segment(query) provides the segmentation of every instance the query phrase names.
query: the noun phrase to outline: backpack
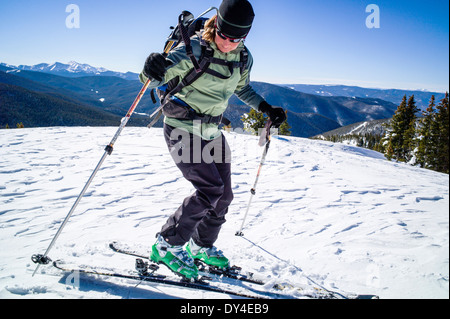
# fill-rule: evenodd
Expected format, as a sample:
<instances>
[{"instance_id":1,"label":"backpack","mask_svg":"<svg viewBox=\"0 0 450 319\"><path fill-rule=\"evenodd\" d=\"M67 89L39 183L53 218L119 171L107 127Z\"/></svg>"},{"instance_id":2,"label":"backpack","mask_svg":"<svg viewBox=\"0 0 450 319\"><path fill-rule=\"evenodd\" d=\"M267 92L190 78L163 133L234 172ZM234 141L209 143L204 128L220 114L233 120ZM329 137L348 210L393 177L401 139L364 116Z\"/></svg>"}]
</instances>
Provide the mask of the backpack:
<instances>
[{"instance_id":1,"label":"backpack","mask_svg":"<svg viewBox=\"0 0 450 319\"><path fill-rule=\"evenodd\" d=\"M188 11L184 11L179 15L178 23L169 36L164 47L164 57L171 50L178 46L180 43L184 42L187 55L194 66L183 79L175 78L157 89L157 93L162 105L152 115L158 113L157 117L149 125L149 127L153 125L163 113L165 116L183 120L197 120L203 123L209 123L229 125L232 123L222 115L216 116L212 116L204 114L199 114L187 104L174 96L185 87L192 84L205 73L207 73L222 79L226 79L230 76L225 76L208 68L211 63L223 65L229 68L231 76L235 68L240 68L241 75L247 66L248 56L248 51L244 48L241 52L240 62L233 62L220 59L213 57L214 51L207 42L201 39L201 45L202 51L200 59L198 61L193 53L190 38L203 29L208 18L202 16L216 8L212 7L195 19L193 15ZM151 94L153 103L157 103L152 89Z\"/></svg>"}]
</instances>

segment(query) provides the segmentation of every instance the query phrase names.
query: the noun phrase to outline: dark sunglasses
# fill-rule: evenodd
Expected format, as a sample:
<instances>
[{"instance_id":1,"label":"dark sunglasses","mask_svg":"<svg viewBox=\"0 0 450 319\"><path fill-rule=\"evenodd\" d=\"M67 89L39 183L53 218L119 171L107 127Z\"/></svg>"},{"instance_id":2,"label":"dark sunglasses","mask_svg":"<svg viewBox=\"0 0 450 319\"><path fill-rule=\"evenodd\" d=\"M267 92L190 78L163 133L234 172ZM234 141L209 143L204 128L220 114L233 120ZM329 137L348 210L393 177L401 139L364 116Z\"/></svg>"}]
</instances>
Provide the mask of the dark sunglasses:
<instances>
[{"instance_id":1,"label":"dark sunglasses","mask_svg":"<svg viewBox=\"0 0 450 319\"><path fill-rule=\"evenodd\" d=\"M228 37L222 33L220 32L218 28L216 28L217 35L224 40L227 40L233 43L238 43L244 40L245 40L245 36L244 38L232 38Z\"/></svg>"}]
</instances>

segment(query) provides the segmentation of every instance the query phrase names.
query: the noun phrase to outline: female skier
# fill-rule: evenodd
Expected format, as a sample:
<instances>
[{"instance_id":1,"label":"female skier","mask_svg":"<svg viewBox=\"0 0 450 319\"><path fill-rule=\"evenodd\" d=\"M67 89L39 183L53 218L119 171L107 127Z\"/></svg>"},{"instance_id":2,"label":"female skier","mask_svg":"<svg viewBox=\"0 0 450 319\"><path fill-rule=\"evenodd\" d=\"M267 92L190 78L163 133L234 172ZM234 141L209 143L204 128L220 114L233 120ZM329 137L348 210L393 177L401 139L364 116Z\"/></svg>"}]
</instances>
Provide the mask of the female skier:
<instances>
[{"instance_id":1,"label":"female skier","mask_svg":"<svg viewBox=\"0 0 450 319\"><path fill-rule=\"evenodd\" d=\"M155 262L164 264L176 273L188 279L196 279L199 273L193 259L199 259L209 265L225 269L229 267L229 260L214 245L233 197L231 179L230 150L225 138L218 128L230 97L234 94L248 105L256 110L267 114L275 127L279 127L286 119L284 109L270 105L250 87L250 73L253 62L252 56L243 43L249 32L255 15L251 4L246 0L223 0L217 14L207 21L203 31L190 39L193 54L198 61L205 57L205 52L210 52L210 63L206 72L192 83L183 87L168 101L164 108L164 136L173 159L185 178L197 189L191 196L187 197L158 233L156 242L152 247L150 258ZM184 43L168 53L166 58L158 53L152 53L146 60L140 80L144 83L151 78L150 87L168 90L180 83L194 67Z\"/></svg>"}]
</instances>

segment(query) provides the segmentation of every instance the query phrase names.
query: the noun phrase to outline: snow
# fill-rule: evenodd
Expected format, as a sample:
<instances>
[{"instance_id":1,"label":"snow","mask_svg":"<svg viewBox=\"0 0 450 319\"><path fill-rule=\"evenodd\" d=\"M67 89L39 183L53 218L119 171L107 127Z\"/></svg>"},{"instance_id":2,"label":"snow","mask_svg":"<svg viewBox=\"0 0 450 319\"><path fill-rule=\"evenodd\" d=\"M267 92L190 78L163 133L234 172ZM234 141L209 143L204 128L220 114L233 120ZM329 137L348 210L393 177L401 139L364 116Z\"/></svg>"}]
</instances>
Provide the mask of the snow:
<instances>
[{"instance_id":1,"label":"snow","mask_svg":"<svg viewBox=\"0 0 450 319\"><path fill-rule=\"evenodd\" d=\"M348 133L345 135L350 135L362 129L363 128L367 127L368 123L369 122L363 122L363 123L353 129Z\"/></svg>"},{"instance_id":2,"label":"snow","mask_svg":"<svg viewBox=\"0 0 450 319\"><path fill-rule=\"evenodd\" d=\"M235 263L259 275L279 281L311 286L315 283L336 291L375 294L383 298L449 298L449 179L448 175L385 160L380 153L347 145L292 137L275 137L272 142L244 228L245 238L234 236L242 221L262 153L257 137L230 132L225 134L233 151L233 181L235 197L216 245ZM0 298L228 298L219 294L146 283L96 276L79 277L62 273L50 266L42 266L36 276L30 277L36 266L30 259L31 255L44 252L69 211L117 128L55 127L45 128L0 130L0 243ZM193 190L172 162L160 129L126 127L118 140L113 153L106 160L49 255L53 260L60 259L72 265L90 265L123 272L134 269L134 259L111 251L107 245L114 240L148 250L155 240L155 235L167 218Z\"/></svg>"}]
</instances>

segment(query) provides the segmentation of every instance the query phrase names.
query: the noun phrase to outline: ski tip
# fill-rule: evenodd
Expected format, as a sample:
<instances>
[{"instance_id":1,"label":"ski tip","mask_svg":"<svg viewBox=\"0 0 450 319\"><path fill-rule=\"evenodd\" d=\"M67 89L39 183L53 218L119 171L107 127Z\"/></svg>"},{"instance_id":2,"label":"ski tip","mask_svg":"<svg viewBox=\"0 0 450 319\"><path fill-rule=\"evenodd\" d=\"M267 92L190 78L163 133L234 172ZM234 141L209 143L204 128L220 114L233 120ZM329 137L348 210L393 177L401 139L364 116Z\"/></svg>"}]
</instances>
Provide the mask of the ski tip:
<instances>
[{"instance_id":1,"label":"ski tip","mask_svg":"<svg viewBox=\"0 0 450 319\"><path fill-rule=\"evenodd\" d=\"M113 242L108 245L110 249L114 250L112 251L117 251L116 246L115 248L115 243Z\"/></svg>"}]
</instances>

